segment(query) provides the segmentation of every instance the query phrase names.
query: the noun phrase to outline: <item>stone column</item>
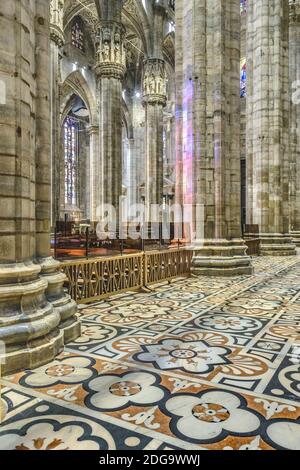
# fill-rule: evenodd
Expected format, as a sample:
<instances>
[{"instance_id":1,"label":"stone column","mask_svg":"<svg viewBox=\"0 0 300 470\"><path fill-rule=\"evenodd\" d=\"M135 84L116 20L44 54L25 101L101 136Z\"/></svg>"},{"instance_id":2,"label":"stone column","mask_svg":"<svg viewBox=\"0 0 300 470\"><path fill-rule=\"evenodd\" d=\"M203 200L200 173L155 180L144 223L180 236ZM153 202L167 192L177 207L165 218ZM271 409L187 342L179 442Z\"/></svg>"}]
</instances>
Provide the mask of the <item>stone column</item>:
<instances>
[{"instance_id":1,"label":"stone column","mask_svg":"<svg viewBox=\"0 0 300 470\"><path fill-rule=\"evenodd\" d=\"M204 275L225 275L252 274L251 259L246 254L246 246L241 237L241 222L240 199L241 186L240 169L240 6L239 0L200 0L196 2L192 0L176 0L176 85L177 179L177 202L191 206L194 218L192 228L196 235L196 239L193 243L193 252L192 273Z\"/></svg>"},{"instance_id":2,"label":"stone column","mask_svg":"<svg viewBox=\"0 0 300 470\"><path fill-rule=\"evenodd\" d=\"M248 223L258 225L261 239L261 255L294 255L296 251L289 235L289 169L290 164L289 131L289 5L286 0L258 0L254 3L249 1L247 19L247 159L248 191L247 197Z\"/></svg>"},{"instance_id":3,"label":"stone column","mask_svg":"<svg viewBox=\"0 0 300 470\"><path fill-rule=\"evenodd\" d=\"M89 157L90 165L90 218L94 223L97 219L97 208L101 199L101 189L100 183L103 175L99 174L100 168L98 163L100 158L99 151L99 126L90 126L88 129L88 133L90 140L90 159Z\"/></svg>"},{"instance_id":4,"label":"stone column","mask_svg":"<svg viewBox=\"0 0 300 470\"><path fill-rule=\"evenodd\" d=\"M135 204L141 204L141 186L145 181L145 158L140 158L145 155L145 113L141 98L136 96L133 100L132 118L134 141L130 140L131 162L132 173L131 180L133 187L132 194L132 202ZM133 180L134 176L136 180Z\"/></svg>"},{"instance_id":5,"label":"stone column","mask_svg":"<svg viewBox=\"0 0 300 470\"><path fill-rule=\"evenodd\" d=\"M164 119L163 110L167 103L166 76L166 67L163 57L164 24L166 15L165 4L162 0L153 3L153 25L151 33L151 48L149 52L149 57L144 61L143 82L143 104L145 111L145 204L145 221L151 221L151 205L162 205L163 201L163 176L164 172L163 163L163 139ZM156 217L153 213L154 221L156 221Z\"/></svg>"},{"instance_id":6,"label":"stone column","mask_svg":"<svg viewBox=\"0 0 300 470\"><path fill-rule=\"evenodd\" d=\"M138 173L137 169L138 163L138 158L136 154L136 144L135 139L131 138L128 141L129 163L128 174L129 187L128 190L128 205L129 209L132 205L138 204Z\"/></svg>"},{"instance_id":7,"label":"stone column","mask_svg":"<svg viewBox=\"0 0 300 470\"><path fill-rule=\"evenodd\" d=\"M163 201L163 108L165 107L167 99L166 94L166 83L165 62L161 59L151 58L144 61L143 92L143 102L145 110L145 160L146 164L145 187L146 220L150 222L151 218L150 208L152 204L157 204L161 205Z\"/></svg>"},{"instance_id":8,"label":"stone column","mask_svg":"<svg viewBox=\"0 0 300 470\"><path fill-rule=\"evenodd\" d=\"M49 146L46 141L46 151L39 152L44 142L37 146L36 136L46 125L49 132L49 121L47 121L45 107L49 106L49 90L42 99L43 81L39 83L36 76L39 72L40 65L36 63L35 54L45 54L45 63L49 62L49 54L45 45L49 36L49 2L45 0L26 2L13 0L0 3L0 79L4 82L6 90L5 104L1 106L0 118L1 128L0 151L0 177L1 181L0 204L0 340L4 342L6 349L5 363L2 368L4 374L23 368L32 368L52 360L63 346L63 332L58 328L61 320L59 313L46 298L48 283L45 277L40 277L41 267L36 261L37 251L41 252L41 246L37 239L41 234L41 244L44 243L44 228L41 222L44 201L40 196L36 201L36 165L40 157L42 165L46 154L50 157ZM43 100L46 105L39 111L39 105ZM36 221L36 209L40 220ZM38 125L37 117L43 121ZM48 188L45 200L48 201ZM49 163L45 171L49 171ZM42 185L48 185L43 180ZM37 35L32 34L36 29Z\"/></svg>"},{"instance_id":9,"label":"stone column","mask_svg":"<svg viewBox=\"0 0 300 470\"><path fill-rule=\"evenodd\" d=\"M175 120L173 114L168 114L170 115L165 116L165 120L166 140L166 144L165 167L164 173L170 180L170 177L173 184L175 183L174 177L175 159L176 150L175 147Z\"/></svg>"},{"instance_id":10,"label":"stone column","mask_svg":"<svg viewBox=\"0 0 300 470\"><path fill-rule=\"evenodd\" d=\"M126 200L127 210L129 211L130 208L138 202L138 173L137 169L138 157L139 159L141 154L137 155L136 148L136 144L135 140L131 137L127 138L127 136L123 141L123 155L124 169L123 174L124 184L127 189ZM129 218L135 215L129 212L128 212Z\"/></svg>"},{"instance_id":11,"label":"stone column","mask_svg":"<svg viewBox=\"0 0 300 470\"><path fill-rule=\"evenodd\" d=\"M99 179L95 180L95 185L101 187L101 199L95 202L100 205L105 204L109 204L114 206L118 214L119 202L119 198L122 194L122 80L124 76L126 68L126 57L124 45L125 28L120 21L121 13L114 15L110 11L108 16L114 19L105 19L101 20L99 32L99 42L97 50L97 62L95 70L97 78L99 115L99 135L100 139L97 175Z\"/></svg>"},{"instance_id":12,"label":"stone column","mask_svg":"<svg viewBox=\"0 0 300 470\"><path fill-rule=\"evenodd\" d=\"M290 234L295 244L300 247L300 94L298 90L300 89L300 0L290 0L289 50L290 62L289 68L290 74L290 94L291 98L290 107L290 149L291 161L290 184Z\"/></svg>"},{"instance_id":13,"label":"stone column","mask_svg":"<svg viewBox=\"0 0 300 470\"><path fill-rule=\"evenodd\" d=\"M59 218L60 210L60 158L61 152L60 129L60 99L59 101L60 90L59 86L60 82L60 62L61 58L60 53L60 49L64 43L63 20L63 14L64 0L51 0L50 5L50 40L51 64L50 68L51 84L51 89L50 91L51 97L51 179L52 194L51 227L54 229L56 222Z\"/></svg>"},{"instance_id":14,"label":"stone column","mask_svg":"<svg viewBox=\"0 0 300 470\"><path fill-rule=\"evenodd\" d=\"M65 293L63 285L67 277L60 270L60 263L50 256L50 227L51 205L51 140L50 125L51 121L50 108L50 53L49 20L48 16L49 6L47 1L37 1L36 8L35 34L38 45L35 50L36 101L36 143L35 147L36 153L36 183L35 187L36 195L36 257L41 266L41 276L49 283L45 294L60 316L60 323L59 328L63 331L65 344L80 335L80 323L76 316L77 309L76 302Z\"/></svg>"}]
</instances>

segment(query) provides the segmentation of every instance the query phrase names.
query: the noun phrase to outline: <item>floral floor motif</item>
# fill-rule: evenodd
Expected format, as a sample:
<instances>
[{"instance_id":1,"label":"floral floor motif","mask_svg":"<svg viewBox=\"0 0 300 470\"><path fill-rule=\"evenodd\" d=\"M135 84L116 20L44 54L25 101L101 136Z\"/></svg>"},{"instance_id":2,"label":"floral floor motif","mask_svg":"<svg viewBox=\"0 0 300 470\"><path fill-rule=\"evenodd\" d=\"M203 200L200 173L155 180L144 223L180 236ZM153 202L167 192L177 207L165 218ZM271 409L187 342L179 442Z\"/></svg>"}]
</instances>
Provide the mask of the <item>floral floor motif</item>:
<instances>
[{"instance_id":1,"label":"floral floor motif","mask_svg":"<svg viewBox=\"0 0 300 470\"><path fill-rule=\"evenodd\" d=\"M80 311L83 327L81 337L69 345L55 361L40 368L11 375L2 379L2 395L8 407L8 416L0 428L0 449L39 450L93 449L97 450L160 449L272 450L279 449L300 450L300 256L285 258L258 258L254 260L255 274L226 279L218 278L192 277L154 286L151 293L128 293L84 307Z\"/></svg>"}]
</instances>

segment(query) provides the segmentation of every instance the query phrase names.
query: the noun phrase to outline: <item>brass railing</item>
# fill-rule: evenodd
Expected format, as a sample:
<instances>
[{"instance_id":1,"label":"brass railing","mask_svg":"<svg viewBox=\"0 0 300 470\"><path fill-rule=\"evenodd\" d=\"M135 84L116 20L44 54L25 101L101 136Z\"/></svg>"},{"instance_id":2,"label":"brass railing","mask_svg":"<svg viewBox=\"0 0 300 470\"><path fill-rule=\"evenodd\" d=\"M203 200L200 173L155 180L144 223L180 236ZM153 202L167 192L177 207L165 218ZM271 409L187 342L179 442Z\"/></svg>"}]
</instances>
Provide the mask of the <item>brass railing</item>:
<instances>
[{"instance_id":1,"label":"brass railing","mask_svg":"<svg viewBox=\"0 0 300 470\"><path fill-rule=\"evenodd\" d=\"M144 284L146 285L178 277L179 276L188 274L190 270L192 255L192 251L184 249L169 250L149 252L145 252L144 265L144 275L145 273Z\"/></svg>"},{"instance_id":2,"label":"brass railing","mask_svg":"<svg viewBox=\"0 0 300 470\"><path fill-rule=\"evenodd\" d=\"M67 278L66 286L71 297L78 303L85 303L99 300L112 295L127 291L137 290L147 285L189 274L192 256L192 251L183 249L175 249L137 253L128 255L98 258L90 260L81 260L62 263L62 270L66 274Z\"/></svg>"}]
</instances>

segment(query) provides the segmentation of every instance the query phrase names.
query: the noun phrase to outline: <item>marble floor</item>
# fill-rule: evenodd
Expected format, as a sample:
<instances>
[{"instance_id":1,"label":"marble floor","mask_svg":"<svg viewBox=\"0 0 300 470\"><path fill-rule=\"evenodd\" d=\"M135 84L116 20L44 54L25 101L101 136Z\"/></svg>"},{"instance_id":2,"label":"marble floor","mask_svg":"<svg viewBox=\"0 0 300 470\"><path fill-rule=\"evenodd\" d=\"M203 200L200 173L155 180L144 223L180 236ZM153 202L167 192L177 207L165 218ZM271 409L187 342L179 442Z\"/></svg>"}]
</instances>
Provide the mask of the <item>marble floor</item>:
<instances>
[{"instance_id":1,"label":"marble floor","mask_svg":"<svg viewBox=\"0 0 300 470\"><path fill-rule=\"evenodd\" d=\"M2 379L2 395L9 408L8 416L0 429L0 449L56 449L113 449L126 450L183 449L254 450L289 449L300 450L300 256L288 258L259 258L254 261L256 274L227 279L202 277L176 280L171 284L162 284L155 287L152 293L130 293L82 308L83 334L52 363L35 370L28 370Z\"/></svg>"}]
</instances>

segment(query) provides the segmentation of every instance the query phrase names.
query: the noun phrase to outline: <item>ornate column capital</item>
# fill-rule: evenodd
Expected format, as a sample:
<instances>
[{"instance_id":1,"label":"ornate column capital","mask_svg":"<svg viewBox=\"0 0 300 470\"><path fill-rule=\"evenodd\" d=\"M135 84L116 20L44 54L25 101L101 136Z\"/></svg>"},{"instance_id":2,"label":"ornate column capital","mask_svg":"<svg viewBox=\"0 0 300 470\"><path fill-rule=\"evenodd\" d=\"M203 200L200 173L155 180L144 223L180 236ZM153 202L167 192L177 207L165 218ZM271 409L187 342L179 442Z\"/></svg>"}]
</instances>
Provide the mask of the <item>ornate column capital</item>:
<instances>
[{"instance_id":1,"label":"ornate column capital","mask_svg":"<svg viewBox=\"0 0 300 470\"><path fill-rule=\"evenodd\" d=\"M143 86L143 104L160 104L165 107L167 100L166 79L165 60L152 58L144 61Z\"/></svg>"},{"instance_id":2,"label":"ornate column capital","mask_svg":"<svg viewBox=\"0 0 300 470\"><path fill-rule=\"evenodd\" d=\"M299 23L300 25L300 0L289 0L289 11L290 23Z\"/></svg>"},{"instance_id":3,"label":"ornate column capital","mask_svg":"<svg viewBox=\"0 0 300 470\"><path fill-rule=\"evenodd\" d=\"M124 77L126 69L126 53L124 45L125 32L125 28L123 24L115 21L101 21L100 25L99 32L96 56L96 63L95 72L98 77L113 77L121 80Z\"/></svg>"},{"instance_id":4,"label":"ornate column capital","mask_svg":"<svg viewBox=\"0 0 300 470\"><path fill-rule=\"evenodd\" d=\"M64 0L50 0L50 37L52 41L60 47L64 44L63 20Z\"/></svg>"}]
</instances>

